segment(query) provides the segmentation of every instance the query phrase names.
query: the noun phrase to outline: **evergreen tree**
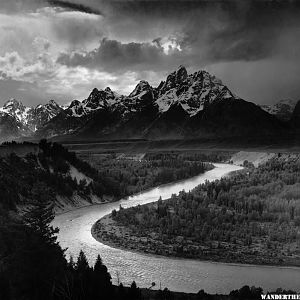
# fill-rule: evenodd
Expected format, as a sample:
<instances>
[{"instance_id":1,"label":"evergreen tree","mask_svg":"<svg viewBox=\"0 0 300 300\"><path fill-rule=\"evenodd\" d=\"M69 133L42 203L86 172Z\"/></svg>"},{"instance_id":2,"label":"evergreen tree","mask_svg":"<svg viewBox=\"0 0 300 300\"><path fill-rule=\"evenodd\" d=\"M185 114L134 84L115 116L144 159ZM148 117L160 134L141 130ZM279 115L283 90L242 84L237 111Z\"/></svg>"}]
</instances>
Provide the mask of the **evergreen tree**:
<instances>
[{"instance_id":1,"label":"evergreen tree","mask_svg":"<svg viewBox=\"0 0 300 300\"><path fill-rule=\"evenodd\" d=\"M75 293L78 297L78 299L92 299L92 287L91 280L92 270L89 265L86 257L83 251L81 250L77 259L75 270L75 283L74 290L75 288Z\"/></svg>"},{"instance_id":2,"label":"evergreen tree","mask_svg":"<svg viewBox=\"0 0 300 300\"><path fill-rule=\"evenodd\" d=\"M95 297L98 299L101 297L101 299L109 299L112 293L112 290L111 277L107 269L107 268L102 262L100 255L98 255L94 266L93 279L93 283L94 287L93 288Z\"/></svg>"},{"instance_id":3,"label":"evergreen tree","mask_svg":"<svg viewBox=\"0 0 300 300\"><path fill-rule=\"evenodd\" d=\"M84 273L90 269L86 256L82 250L81 250L77 259L76 268L76 269L78 272L83 274Z\"/></svg>"},{"instance_id":4,"label":"evergreen tree","mask_svg":"<svg viewBox=\"0 0 300 300\"><path fill-rule=\"evenodd\" d=\"M54 215L53 208L54 204L47 201L42 200L37 203L30 211L25 214L24 219L27 224L32 230L38 234L48 243L52 244L56 244L57 239L56 235L59 231L58 228L54 228L50 223L54 220Z\"/></svg>"},{"instance_id":5,"label":"evergreen tree","mask_svg":"<svg viewBox=\"0 0 300 300\"><path fill-rule=\"evenodd\" d=\"M141 298L141 294L139 288L137 286L135 281L133 281L130 287L129 294L129 299L136 300L140 299Z\"/></svg>"},{"instance_id":6,"label":"evergreen tree","mask_svg":"<svg viewBox=\"0 0 300 300\"><path fill-rule=\"evenodd\" d=\"M50 224L54 217L51 205L46 201L47 196L43 193L36 205L24 216L25 225L19 225L16 230L22 230L22 234L17 241L15 252L11 255L9 263L9 276L14 292L15 299L26 299L30 300L53 299L57 293L57 287L60 285L66 269L66 261L64 257L64 250L62 250L56 241L56 234L59 230L52 227Z\"/></svg>"},{"instance_id":7,"label":"evergreen tree","mask_svg":"<svg viewBox=\"0 0 300 300\"><path fill-rule=\"evenodd\" d=\"M122 300L126 299L126 292L124 287L122 283L120 283L117 290L117 298L118 300Z\"/></svg>"}]
</instances>

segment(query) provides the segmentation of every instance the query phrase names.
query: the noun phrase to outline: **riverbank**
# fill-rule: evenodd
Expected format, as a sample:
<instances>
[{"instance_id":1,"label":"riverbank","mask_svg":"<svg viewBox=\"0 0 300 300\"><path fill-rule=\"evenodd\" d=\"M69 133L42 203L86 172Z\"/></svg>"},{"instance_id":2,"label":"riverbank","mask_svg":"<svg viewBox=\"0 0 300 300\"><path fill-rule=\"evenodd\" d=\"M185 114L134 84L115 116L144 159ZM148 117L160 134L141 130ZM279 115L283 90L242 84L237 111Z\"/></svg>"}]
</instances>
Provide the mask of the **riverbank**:
<instances>
[{"instance_id":1,"label":"riverbank","mask_svg":"<svg viewBox=\"0 0 300 300\"><path fill-rule=\"evenodd\" d=\"M273 257L274 253L260 255L256 252L247 251L237 246L236 252L231 251L225 243L213 243L210 245L201 245L190 240L185 240L181 235L174 239L172 243L164 242L157 239L155 233L150 233L138 236L133 234L130 228L117 224L112 218L111 214L109 214L99 220L92 226L91 233L94 239L103 244L111 247L143 254L147 254L178 258L191 259L197 259L207 261L235 264L256 265L263 265L289 267L300 267L300 258L295 259L291 256ZM185 244L182 252L178 252L178 247L181 247L183 240ZM145 205L155 205L153 202Z\"/></svg>"},{"instance_id":2,"label":"riverbank","mask_svg":"<svg viewBox=\"0 0 300 300\"><path fill-rule=\"evenodd\" d=\"M121 289L124 299L131 299L130 296L132 297L133 291L134 290L136 295L140 295L142 300L160 300L164 299L181 300L197 300L201 299L220 300L233 300L231 299L240 300L250 299L255 300L260 300L263 292L262 288L252 286L251 288L248 286L244 286L238 289L231 291L227 294L206 293L203 289L199 290L198 293L187 293L170 291L168 288L158 290L154 290L149 288L139 288L133 289L130 287L126 287L122 286L121 288L117 286L113 286L115 294L119 294ZM291 291L283 291L279 288L270 293L278 294L282 293L289 294L294 294L297 292ZM267 292L265 290L265 295Z\"/></svg>"},{"instance_id":3,"label":"riverbank","mask_svg":"<svg viewBox=\"0 0 300 300\"><path fill-rule=\"evenodd\" d=\"M268 203L277 197L283 204L287 196L296 198L297 182L282 183L279 189L270 188L273 179L263 185L246 185L248 181L258 176L262 178L274 168L278 168L276 164L270 164L267 168L251 169L221 182L216 182L197 190L168 199L163 202L154 202L126 210L114 211L112 215L106 216L95 223L92 229L92 234L95 239L112 247L157 255L186 258L228 263L258 265L285 266L300 267L300 258L299 241L297 237L298 216L284 222L281 215L276 215L272 210L258 211L259 206L253 206L253 202L247 202L247 206L241 209L237 204L238 199L227 206L223 200L247 197L251 196L263 202L259 195L270 193ZM285 176L297 175L293 169L294 158L290 157L280 172ZM214 225L209 232L208 227L213 221ZM217 198L216 189L220 192L221 197ZM221 190L221 184L226 188L226 192ZM288 225L291 231L283 231ZM210 203L204 202L210 200Z\"/></svg>"},{"instance_id":4,"label":"riverbank","mask_svg":"<svg viewBox=\"0 0 300 300\"><path fill-rule=\"evenodd\" d=\"M178 247L181 247L184 238L180 236L174 239L172 243L164 242L157 239L155 233L150 233L138 236L133 234L130 228L117 224L109 214L99 220L92 226L91 233L94 239L106 245L111 247L143 254L148 254L189 259L196 259L209 261L236 264L255 265L263 265L289 267L300 267L300 261L299 257L295 258L293 255L289 256L274 257L274 253L270 251L270 255L265 254L261 255L256 252L249 251L241 249L244 247L238 247L235 252L230 251L228 246L224 243L213 243L210 245L200 245L190 240L186 240L183 248L183 252L178 253ZM156 205L152 203L147 205Z\"/></svg>"},{"instance_id":5,"label":"riverbank","mask_svg":"<svg viewBox=\"0 0 300 300\"><path fill-rule=\"evenodd\" d=\"M91 228L97 221L121 206L125 208L134 207L156 201L161 194L163 200L170 198L172 194L177 194L183 190L188 191L207 180L211 181L222 178L231 172L242 168L229 164L215 164L216 168L191 180L186 180L178 184L170 184L161 188L155 188L147 192L130 197L125 200L82 208L54 217L53 226L60 228L58 240L63 248L67 248L66 257L76 257L81 249L86 253L89 263L93 264L98 254L100 254L110 273L114 284L120 281L128 287L134 279L139 287L149 287L154 280L158 284L161 280L162 288L167 287L171 290L189 293L197 293L201 288L210 294L219 293L225 294L246 284L260 286L265 290L274 290L279 286L286 289L294 289L298 288L300 277L300 269L292 267L273 267L237 264L229 264L199 260L160 256L151 254L147 255L128 250L124 251L116 247L109 247L95 240L91 234Z\"/></svg>"},{"instance_id":6,"label":"riverbank","mask_svg":"<svg viewBox=\"0 0 300 300\"><path fill-rule=\"evenodd\" d=\"M71 210L83 208L87 206L101 204L115 201L119 201L120 199L127 198L124 196L117 198L110 196L105 195L100 198L95 195L90 196L85 198L77 194L71 197L63 197L57 196L57 199L55 203L55 211L56 215L62 214L71 211ZM234 165L242 166L244 161L247 161L254 164L256 166L260 163L264 162L269 159L275 156L275 153L259 152L243 151L239 151L241 152L230 153L231 157L230 155L225 161ZM123 163L126 161L130 162L138 160L140 164L140 155L138 158L134 157L138 154L130 152L132 153L122 154L116 156L116 160ZM157 186L149 186L144 189L142 188L139 193L143 193L153 188L175 183L194 177L193 175L192 177L179 179L171 182L162 184ZM82 179L85 178L89 181L91 180L81 175L84 175L77 171L75 175L74 174L71 176L76 178L78 182ZM91 159L91 155L89 155L89 159L85 159L90 163L96 164L99 163L98 159ZM199 151L199 153L207 154L207 151L202 151ZM127 195L128 198L133 194L132 193ZM287 155L283 153L282 158ZM218 150L214 152L219 153Z\"/></svg>"},{"instance_id":7,"label":"riverbank","mask_svg":"<svg viewBox=\"0 0 300 300\"><path fill-rule=\"evenodd\" d=\"M58 215L66 213L75 210L87 207L89 206L98 205L116 202L134 196L132 195L128 195L124 197L119 198L115 198L110 196L105 195L101 198L94 195L89 196L88 199L76 194L69 198L57 196L54 209L55 214ZM205 172L188 178L184 178L174 181L161 184L157 186L148 187L140 191L141 192L136 195L147 192L155 188L161 188L166 187L171 184L176 184L195 178L204 173L215 168L214 164L209 162L204 162L207 168ZM230 173L227 175L230 176L234 171Z\"/></svg>"},{"instance_id":8,"label":"riverbank","mask_svg":"<svg viewBox=\"0 0 300 300\"><path fill-rule=\"evenodd\" d=\"M192 239L181 236L174 237L170 240L167 236L163 241L159 238L157 233L153 232L141 232L137 236L137 232L132 230L131 226L124 226L113 220L112 215L108 214L94 223L91 229L91 233L94 239L108 246L120 249L139 253L181 258L196 259L208 261L228 263L239 264L261 265L282 266L291 266L300 267L300 258L295 259L291 256L285 254L280 257L276 256L276 251L269 250L262 253L255 244L250 248L237 244L232 249L229 243L220 242L212 241L214 242L199 243ZM146 206L150 209L157 209L157 201L142 205ZM224 177L231 177L241 170L228 172ZM170 200L166 198L164 201Z\"/></svg>"}]
</instances>

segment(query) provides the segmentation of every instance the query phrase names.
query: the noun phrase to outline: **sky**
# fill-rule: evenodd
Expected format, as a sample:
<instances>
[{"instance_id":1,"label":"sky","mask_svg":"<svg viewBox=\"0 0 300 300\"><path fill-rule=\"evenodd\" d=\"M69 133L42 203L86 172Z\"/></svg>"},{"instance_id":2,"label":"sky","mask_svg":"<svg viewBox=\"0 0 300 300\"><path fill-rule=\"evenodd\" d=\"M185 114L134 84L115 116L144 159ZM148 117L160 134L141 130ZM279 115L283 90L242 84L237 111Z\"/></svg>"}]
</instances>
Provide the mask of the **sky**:
<instances>
[{"instance_id":1,"label":"sky","mask_svg":"<svg viewBox=\"0 0 300 300\"><path fill-rule=\"evenodd\" d=\"M261 104L271 104L283 99L300 100L300 1L294 0L176 0L117 0L0 0L0 106L12 97L21 100L25 105L33 106L53 99L63 105L75 99L81 100L87 98L93 88L103 89L108 86L113 90L122 94L129 94L140 80L146 80L153 86L157 86L166 76L180 65L185 65L189 73L203 69L218 77L236 94L246 100Z\"/></svg>"}]
</instances>

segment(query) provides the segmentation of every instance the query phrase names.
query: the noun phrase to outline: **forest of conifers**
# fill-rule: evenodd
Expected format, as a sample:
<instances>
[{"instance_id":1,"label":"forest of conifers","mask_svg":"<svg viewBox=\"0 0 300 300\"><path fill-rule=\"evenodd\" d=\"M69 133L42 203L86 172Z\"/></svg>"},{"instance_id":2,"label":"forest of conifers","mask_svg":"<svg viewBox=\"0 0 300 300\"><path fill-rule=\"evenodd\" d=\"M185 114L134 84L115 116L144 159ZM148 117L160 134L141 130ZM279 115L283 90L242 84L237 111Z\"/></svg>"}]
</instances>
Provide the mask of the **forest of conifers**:
<instances>
[{"instance_id":1,"label":"forest of conifers","mask_svg":"<svg viewBox=\"0 0 300 300\"><path fill-rule=\"evenodd\" d=\"M127 196L158 185L191 177L202 173L207 170L213 167L208 164L204 164L201 162L218 162L223 161L229 158L228 154L222 152L196 153L180 153L173 151L169 151L161 153L157 152L151 153L147 153L142 160L126 159L119 159L115 153L100 155L94 155L80 154L79 157L88 162L96 168L103 177L109 177L111 181L115 183L116 189L121 196Z\"/></svg>"},{"instance_id":2,"label":"forest of conifers","mask_svg":"<svg viewBox=\"0 0 300 300\"><path fill-rule=\"evenodd\" d=\"M65 252L58 243L56 237L58 230L50 225L54 217L53 209L57 195L68 197L77 194L88 199L92 193L102 197L107 194L116 199L124 194L134 192L133 188L125 189L121 185L136 186L141 189L154 185L192 176L203 172L211 166L200 161L218 161L222 156L201 156L201 160L194 154L183 156L162 154L150 154L144 162L108 160L101 169L100 165L93 167L60 145L42 140L39 144L39 151L35 154L30 154L20 157L13 153L0 159L0 299L11 300L52 300L143 299L260 299L261 289L244 287L225 296L209 295L202 291L197 294L189 295L167 291L152 291L145 289L139 289L134 282L131 287L113 286L107 269L99 256L94 266L89 265L83 251L75 261L66 261ZM145 213L145 228L159 225L159 234L168 239L172 235L191 235L199 231L197 238L204 242L219 238L222 244L226 239L238 243L245 240L244 231L251 235L251 221L261 222L281 227L270 237L270 247L280 243L285 238L289 245L297 240L291 229L289 236L284 237L285 230L299 226L299 207L293 200L299 179L299 165L271 163L257 170L249 170L250 176L246 173L211 184L205 184L189 194L183 193L165 203L159 202L157 210L153 211L155 219L149 218L147 208L137 208ZM78 181L69 174L70 165L93 180L89 183L85 180ZM132 210L122 210L119 216L122 222L134 222ZM200 222L205 228L204 233L191 227L192 222ZM282 197L287 200L271 202L271 197ZM203 219L203 224L194 217L196 210ZM246 190L248 194L245 201L252 204L247 206L243 201ZM235 222L230 221L227 214L234 215ZM233 235L228 236L229 227L235 230ZM175 215L179 215L176 222L169 224ZM230 197L236 197L237 205L230 201ZM221 232L218 222L226 225ZM251 199L249 188L252 194L257 194L257 198ZM209 218L203 217L203 213L208 213ZM264 173L271 170L269 177ZM246 180L246 176L251 179L250 183ZM254 244L248 238L248 244ZM185 219L188 224L181 224Z\"/></svg>"},{"instance_id":3,"label":"forest of conifers","mask_svg":"<svg viewBox=\"0 0 300 300\"><path fill-rule=\"evenodd\" d=\"M115 199L119 198L126 190L121 191L122 182L117 175L118 165L126 163L120 161L109 168L109 172L100 172L57 143L52 143L42 140L39 144L37 153L29 153L24 156L20 157L13 153L0 157L0 299L10 300L71 299L140 299L140 295L134 283L131 288L113 287L106 268L98 257L95 267L89 266L83 252L76 262L67 262L63 251L55 239L58 229L52 228L50 224L54 217L53 207L54 208L57 195L68 197L77 194L87 199L92 194L99 196L108 195ZM186 163L181 161L181 166L166 156L154 162L157 166L156 171L157 177L151 184L167 182L174 179L163 175L167 171L174 170L178 179L192 176L203 172L212 166L200 163ZM74 167L80 172L92 180L89 184L85 179L78 181L70 175L70 166ZM151 168L151 164L146 167L142 164L130 169L130 174ZM4 145L13 147L15 143Z\"/></svg>"},{"instance_id":4,"label":"forest of conifers","mask_svg":"<svg viewBox=\"0 0 300 300\"><path fill-rule=\"evenodd\" d=\"M172 255L248 263L267 263L300 265L300 201L300 161L291 158L283 160L277 157L256 168L246 163L248 168L229 177L213 182L207 182L199 186L189 193L182 192L177 196L173 196L171 200L163 201L159 200L156 205L144 205L118 211L112 214L118 224L130 227L132 236L148 236L148 244L162 242L167 247L157 247L157 254L165 254L165 248Z\"/></svg>"},{"instance_id":5,"label":"forest of conifers","mask_svg":"<svg viewBox=\"0 0 300 300\"><path fill-rule=\"evenodd\" d=\"M91 164L77 157L74 152L71 152L59 144L49 142L42 140L39 144L40 151L36 154L29 153L24 157L20 157L13 153L7 156L0 157L0 191L1 195L0 202L5 208L16 209L16 205L21 204L30 204L33 202L39 202L41 195L47 194L48 201L55 202L56 196L72 197L76 193L82 197L88 199L93 194L101 198L108 196L116 200L129 195L134 192L143 190L150 187L175 180L187 178L200 174L212 167L210 164L204 164L200 161L193 161L183 158L169 157L169 155L159 156L152 156L148 159L142 162L127 161L117 160L113 158L102 160L100 165L91 166ZM90 184L84 179L78 181L70 175L70 165L91 179Z\"/></svg>"}]
</instances>

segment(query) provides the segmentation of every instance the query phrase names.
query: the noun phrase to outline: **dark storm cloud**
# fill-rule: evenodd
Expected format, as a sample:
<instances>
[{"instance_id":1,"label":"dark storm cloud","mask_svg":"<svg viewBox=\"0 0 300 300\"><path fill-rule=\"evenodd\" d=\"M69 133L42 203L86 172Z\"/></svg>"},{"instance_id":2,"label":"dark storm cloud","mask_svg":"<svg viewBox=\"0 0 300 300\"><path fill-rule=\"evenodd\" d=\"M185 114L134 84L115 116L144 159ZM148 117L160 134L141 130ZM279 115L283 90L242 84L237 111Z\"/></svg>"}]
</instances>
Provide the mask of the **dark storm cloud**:
<instances>
[{"instance_id":1,"label":"dark storm cloud","mask_svg":"<svg viewBox=\"0 0 300 300\"><path fill-rule=\"evenodd\" d=\"M121 73L127 71L136 72L138 77L148 71L153 71L159 74L167 74L180 64L187 66L192 71L203 68L207 68L217 75L235 91L247 99L259 102L272 102L284 97L300 97L300 88L297 83L299 72L291 66L299 66L300 58L300 1L205 1L104 1L90 0L85 2L93 8L102 8L105 12L105 19L115 37L101 41L99 47L92 51L84 53L70 53L66 52L60 55L58 62L68 66L83 66L88 68ZM164 43L172 41L179 46L177 50L167 52ZM283 88L278 91L274 86ZM244 78L246 82L241 82L240 78ZM250 84L255 81L255 86Z\"/></svg>"},{"instance_id":2,"label":"dark storm cloud","mask_svg":"<svg viewBox=\"0 0 300 300\"><path fill-rule=\"evenodd\" d=\"M52 6L59 7L70 10L74 11L78 11L86 13L91 14L103 15L101 9L91 6L85 4L90 1L80 1L74 0L76 1L60 0L25 0L27 1L21 0L1 0L0 10L8 12L19 12L30 11L47 6Z\"/></svg>"},{"instance_id":3,"label":"dark storm cloud","mask_svg":"<svg viewBox=\"0 0 300 300\"><path fill-rule=\"evenodd\" d=\"M85 13L92 14L103 15L103 13L98 9L93 8L85 5L83 4L77 3L61 0L47 0L47 1L50 5L68 9L76 11L84 12Z\"/></svg>"},{"instance_id":4,"label":"dark storm cloud","mask_svg":"<svg viewBox=\"0 0 300 300\"><path fill-rule=\"evenodd\" d=\"M292 32L299 27L300 7L299 2L259 1L228 1L212 7L211 3L201 10L195 9L184 28L185 37L182 42L183 47L189 47L195 50L207 48L205 59L211 62L222 61L236 61L234 60L254 61L266 58L275 54L277 50L277 44L286 29ZM295 35L295 42L298 43L299 35ZM287 48L291 46L286 44Z\"/></svg>"},{"instance_id":5,"label":"dark storm cloud","mask_svg":"<svg viewBox=\"0 0 300 300\"><path fill-rule=\"evenodd\" d=\"M103 69L106 71L114 72L136 70L154 70L162 67L166 68L165 64L168 60L168 56L164 52L162 47L152 43L138 43L136 42L124 43L114 40L103 38L98 48L90 52L83 54L78 53L68 54L61 54L58 59L58 63L73 67L76 66L84 66L90 68L96 68Z\"/></svg>"},{"instance_id":6,"label":"dark storm cloud","mask_svg":"<svg viewBox=\"0 0 300 300\"><path fill-rule=\"evenodd\" d=\"M300 0L269 1L257 0L206 0L200 1L151 0L122 0L118 1L102 0L1 0L0 10L27 12L37 11L36 15L52 23L47 39L51 40L52 59L56 61L58 51L62 52L57 59L57 69L64 74L83 72L85 77L77 77L69 82L82 81L82 88L86 83L80 78L97 78L98 71L104 71L101 75L118 79L114 86L121 92L125 85L117 83L126 77L126 85L134 85L134 79L162 80L168 73L181 64L185 65L190 72L204 68L218 76L235 92L246 99L261 102L272 102L284 97L300 97L300 85L298 84L300 55ZM34 9L53 5L64 9L38 10ZM15 50L23 57L28 51L26 47ZM22 40L22 34L19 38L11 38L12 41ZM27 31L31 33L32 29L28 25ZM132 71L129 75L125 71ZM78 66L85 68L74 68Z\"/></svg>"},{"instance_id":7,"label":"dark storm cloud","mask_svg":"<svg viewBox=\"0 0 300 300\"><path fill-rule=\"evenodd\" d=\"M82 12L80 16L74 17L73 14L69 15L62 14L62 16L57 16L57 21L53 23L52 27L54 30L56 35L60 40L64 42L68 42L70 47L75 46L84 47L85 44L89 42L95 42L95 46L97 44L99 39L105 36L104 31L101 25L101 17L99 16L82 14Z\"/></svg>"},{"instance_id":8,"label":"dark storm cloud","mask_svg":"<svg viewBox=\"0 0 300 300\"><path fill-rule=\"evenodd\" d=\"M116 1L111 3L112 14L110 22L116 21L117 25L112 25L117 30L125 30L130 35L131 30L141 31L141 35L149 29L149 31L157 26L174 28L174 35L172 39L176 41L182 49L181 53L165 55L162 50L162 37L152 37L152 44L146 43L131 43L125 44L109 40L102 41L98 49L84 55L80 54L64 54L59 58L59 62L70 65L99 66L104 66L108 69L114 69L117 61L123 66L133 70L140 63L152 69L160 68L173 61L188 64L200 64L204 65L210 63L241 60L246 61L254 61L267 58L276 54L281 35L286 30L292 32L299 27L300 22L299 3L292 1L287 2L273 1L249 1L176 1ZM294 45L299 43L299 34L296 33L293 41ZM129 18L132 26L122 29ZM287 50L292 45L285 45ZM151 60L150 54L154 55ZM285 51L282 47L280 51ZM109 68L109 64L114 65Z\"/></svg>"}]
</instances>

